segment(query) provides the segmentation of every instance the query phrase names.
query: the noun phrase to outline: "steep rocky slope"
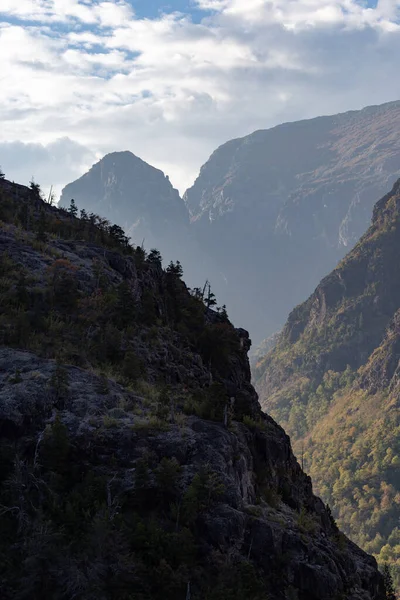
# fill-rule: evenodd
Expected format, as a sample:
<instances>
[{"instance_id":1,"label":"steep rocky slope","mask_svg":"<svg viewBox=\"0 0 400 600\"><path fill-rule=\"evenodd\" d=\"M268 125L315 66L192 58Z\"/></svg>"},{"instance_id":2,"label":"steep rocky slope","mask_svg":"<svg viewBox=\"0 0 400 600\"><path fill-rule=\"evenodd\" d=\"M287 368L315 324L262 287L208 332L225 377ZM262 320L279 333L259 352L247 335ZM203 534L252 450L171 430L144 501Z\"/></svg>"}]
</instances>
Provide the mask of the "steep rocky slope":
<instances>
[{"instance_id":1,"label":"steep rocky slope","mask_svg":"<svg viewBox=\"0 0 400 600\"><path fill-rule=\"evenodd\" d=\"M311 480L302 472L291 451L289 438L272 419L261 412L256 394L251 385L247 353L250 343L246 331L232 327L225 314L211 311L185 288L179 263L162 270L158 256L130 246L120 230L95 217L79 219L44 203L35 191L0 180L0 548L0 586L2 599L125 599L290 600L384 600L385 594L375 561L340 534L326 506L312 494Z\"/></svg>"},{"instance_id":2,"label":"steep rocky slope","mask_svg":"<svg viewBox=\"0 0 400 600\"><path fill-rule=\"evenodd\" d=\"M230 310L249 329L257 343L281 328L290 310L310 294L323 276L332 269L369 226L373 203L389 189L400 174L400 102L332 116L281 125L272 129L259 131L243 138L231 141L217 149L203 167L193 187L186 192L184 198L191 216L192 228L201 244L214 256L226 278ZM248 300L247 290L251 290L251 308Z\"/></svg>"},{"instance_id":3,"label":"steep rocky slope","mask_svg":"<svg viewBox=\"0 0 400 600\"><path fill-rule=\"evenodd\" d=\"M320 494L332 506L341 526L358 543L384 561L392 562L400 572L400 423L398 374L400 353L399 309L400 305L400 268L398 259L400 252L400 179L388 194L375 207L371 227L355 247L329 276L325 278L306 302L293 310L275 348L258 364L255 373L262 406L285 427L296 442L296 451L301 452Z\"/></svg>"}]
</instances>

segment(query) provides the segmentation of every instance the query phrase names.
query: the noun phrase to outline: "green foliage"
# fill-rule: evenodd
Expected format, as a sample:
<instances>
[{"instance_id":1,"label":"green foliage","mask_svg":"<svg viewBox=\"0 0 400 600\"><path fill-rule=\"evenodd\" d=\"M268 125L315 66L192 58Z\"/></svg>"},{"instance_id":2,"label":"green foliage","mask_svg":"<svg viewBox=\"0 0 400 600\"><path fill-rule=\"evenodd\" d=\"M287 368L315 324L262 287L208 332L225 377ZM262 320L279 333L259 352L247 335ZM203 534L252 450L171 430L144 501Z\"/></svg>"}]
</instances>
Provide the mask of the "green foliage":
<instances>
[{"instance_id":1,"label":"green foliage","mask_svg":"<svg viewBox=\"0 0 400 600\"><path fill-rule=\"evenodd\" d=\"M247 426L250 429L254 430L265 431L266 429L266 425L264 421L260 418L259 420L256 420L251 417L247 415L243 415L242 420L243 424Z\"/></svg>"},{"instance_id":2,"label":"green foliage","mask_svg":"<svg viewBox=\"0 0 400 600\"><path fill-rule=\"evenodd\" d=\"M225 491L224 486L221 482L218 474L214 472L206 464L194 477L183 498L182 509L183 517L186 523L193 523L201 512L211 507L212 505Z\"/></svg>"},{"instance_id":3,"label":"green foliage","mask_svg":"<svg viewBox=\"0 0 400 600\"><path fill-rule=\"evenodd\" d=\"M160 252L156 249L151 249L149 253L147 258L147 262L153 265L161 267L162 263L162 257Z\"/></svg>"},{"instance_id":4,"label":"green foliage","mask_svg":"<svg viewBox=\"0 0 400 600\"><path fill-rule=\"evenodd\" d=\"M389 565L386 562L383 567L383 571L382 572L384 580L385 588L386 600L396 600L397 596L394 588L393 579Z\"/></svg>"},{"instance_id":5,"label":"green foliage","mask_svg":"<svg viewBox=\"0 0 400 600\"><path fill-rule=\"evenodd\" d=\"M243 561L235 565L233 564L224 565L220 571L217 583L208 593L205 597L208 600L268 600L265 590L265 584L262 579L257 573L256 569L252 563Z\"/></svg>"},{"instance_id":6,"label":"green foliage","mask_svg":"<svg viewBox=\"0 0 400 600\"><path fill-rule=\"evenodd\" d=\"M308 533L314 533L317 528L317 524L313 517L308 513L304 507L302 507L298 515L297 522L299 528Z\"/></svg>"},{"instance_id":7,"label":"green foliage","mask_svg":"<svg viewBox=\"0 0 400 600\"><path fill-rule=\"evenodd\" d=\"M239 350L239 344L235 333L230 325L223 323L218 323L204 327L202 332L199 337L197 343L200 353L205 363L223 372L226 370L229 364L229 359L232 353Z\"/></svg>"},{"instance_id":8,"label":"green foliage","mask_svg":"<svg viewBox=\"0 0 400 600\"><path fill-rule=\"evenodd\" d=\"M225 387L220 382L214 382L207 388L198 392L191 397L187 399L184 405L184 412L187 414L194 414L202 418L219 422L223 422L225 409L230 407L229 399L227 395Z\"/></svg>"}]
</instances>

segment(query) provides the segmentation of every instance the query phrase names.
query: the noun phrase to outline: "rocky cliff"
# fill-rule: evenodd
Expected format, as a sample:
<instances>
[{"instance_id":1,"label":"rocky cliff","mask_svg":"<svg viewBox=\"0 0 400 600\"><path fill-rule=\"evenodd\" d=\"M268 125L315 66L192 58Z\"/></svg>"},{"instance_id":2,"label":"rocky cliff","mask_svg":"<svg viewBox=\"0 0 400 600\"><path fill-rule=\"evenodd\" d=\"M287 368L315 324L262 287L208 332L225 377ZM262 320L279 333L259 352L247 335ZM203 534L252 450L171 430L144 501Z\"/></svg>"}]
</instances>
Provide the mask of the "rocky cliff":
<instances>
[{"instance_id":1,"label":"rocky cliff","mask_svg":"<svg viewBox=\"0 0 400 600\"><path fill-rule=\"evenodd\" d=\"M286 428L296 441L296 450L301 452L320 494L333 508L342 528L366 549L376 554L382 562L389 561L398 569L400 500L400 462L398 392L400 277L398 257L400 249L400 180L374 208L372 226L335 270L323 280L307 301L293 310L275 347L257 366L255 374L263 408L268 411Z\"/></svg>"},{"instance_id":2,"label":"rocky cliff","mask_svg":"<svg viewBox=\"0 0 400 600\"><path fill-rule=\"evenodd\" d=\"M217 149L203 167L193 187L186 192L184 199L190 213L193 231L202 245L214 256L226 278L227 303L231 313L249 328L257 342L281 329L290 310L310 294L323 276L330 271L368 228L374 202L389 189L400 174L400 102L332 116L281 125L272 129L258 131L246 137L231 141ZM251 310L248 300L247 290L251 290Z\"/></svg>"},{"instance_id":3,"label":"rocky cliff","mask_svg":"<svg viewBox=\"0 0 400 600\"><path fill-rule=\"evenodd\" d=\"M4 599L164 599L255 600L384 600L385 592L375 562L340 533L328 509L312 494L311 479L304 474L292 454L289 438L272 419L262 413L252 385L247 354L250 344L246 331L232 327L224 312L212 312L187 291L178 262L163 270L156 254L146 255L140 247L132 248L120 231L95 218L79 218L45 204L35 191L0 180L0 529L0 590Z\"/></svg>"}]
</instances>

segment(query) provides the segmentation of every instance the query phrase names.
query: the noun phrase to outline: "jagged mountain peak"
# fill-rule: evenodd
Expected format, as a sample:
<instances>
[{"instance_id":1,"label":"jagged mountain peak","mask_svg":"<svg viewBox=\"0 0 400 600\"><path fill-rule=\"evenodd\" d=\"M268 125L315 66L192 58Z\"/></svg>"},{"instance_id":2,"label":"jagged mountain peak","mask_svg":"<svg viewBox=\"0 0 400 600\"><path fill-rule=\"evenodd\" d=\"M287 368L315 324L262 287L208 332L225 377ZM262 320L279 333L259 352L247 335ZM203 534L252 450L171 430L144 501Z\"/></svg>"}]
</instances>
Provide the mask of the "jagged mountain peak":
<instances>
[{"instance_id":1,"label":"jagged mountain peak","mask_svg":"<svg viewBox=\"0 0 400 600\"><path fill-rule=\"evenodd\" d=\"M153 167L129 151L108 153L84 175L63 189L60 201L61 206L67 206L73 197L80 209L100 214L123 228L132 238L134 242L140 245L144 241L147 248L152 247L157 244L168 260L176 257L180 244L180 238L188 227L189 220L186 208L178 192L172 185L167 176L160 170Z\"/></svg>"}]
</instances>

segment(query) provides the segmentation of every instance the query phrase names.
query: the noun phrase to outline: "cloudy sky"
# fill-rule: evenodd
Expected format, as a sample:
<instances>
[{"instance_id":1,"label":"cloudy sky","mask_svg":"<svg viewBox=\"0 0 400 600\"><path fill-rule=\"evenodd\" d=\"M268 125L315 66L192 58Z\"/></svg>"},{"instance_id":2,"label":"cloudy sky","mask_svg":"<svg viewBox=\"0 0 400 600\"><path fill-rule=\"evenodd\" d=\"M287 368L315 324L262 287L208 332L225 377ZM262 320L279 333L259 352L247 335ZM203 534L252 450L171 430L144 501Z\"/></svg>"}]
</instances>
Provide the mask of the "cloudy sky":
<instances>
[{"instance_id":1,"label":"cloudy sky","mask_svg":"<svg viewBox=\"0 0 400 600\"><path fill-rule=\"evenodd\" d=\"M59 194L62 185L74 179L108 151L129 150L169 174L172 183L182 191L193 182L201 165L218 145L230 139L286 121L349 110L400 98L399 58L400 54L400 0L154 0L0 0L0 164L8 177L25 184L33 176L45 189L52 183Z\"/></svg>"}]
</instances>

